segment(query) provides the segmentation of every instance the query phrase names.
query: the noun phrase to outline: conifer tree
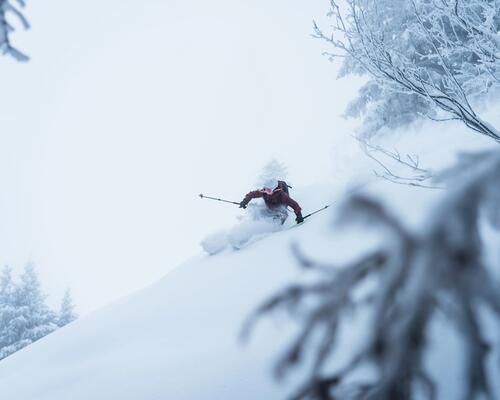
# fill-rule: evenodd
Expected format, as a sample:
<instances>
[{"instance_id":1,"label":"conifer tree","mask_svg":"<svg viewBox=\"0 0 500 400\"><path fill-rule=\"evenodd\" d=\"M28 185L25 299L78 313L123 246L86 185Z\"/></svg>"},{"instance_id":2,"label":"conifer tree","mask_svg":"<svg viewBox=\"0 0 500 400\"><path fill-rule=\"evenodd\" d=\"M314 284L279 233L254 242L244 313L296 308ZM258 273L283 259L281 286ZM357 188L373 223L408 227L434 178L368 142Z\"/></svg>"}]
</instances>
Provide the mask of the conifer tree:
<instances>
[{"instance_id":1,"label":"conifer tree","mask_svg":"<svg viewBox=\"0 0 500 400\"><path fill-rule=\"evenodd\" d=\"M74 310L75 308L71 294L70 289L67 289L62 299L58 317L58 327L62 327L72 322L77 319L77 315Z\"/></svg>"},{"instance_id":2,"label":"conifer tree","mask_svg":"<svg viewBox=\"0 0 500 400\"><path fill-rule=\"evenodd\" d=\"M277 184L277 180L286 180L288 174L286 165L273 158L263 168L261 174L260 174L256 183L260 187L265 187L274 188Z\"/></svg>"},{"instance_id":3,"label":"conifer tree","mask_svg":"<svg viewBox=\"0 0 500 400\"><path fill-rule=\"evenodd\" d=\"M4 314L5 318L0 327L0 360L30 344L38 340L57 329L57 315L46 305L46 295L42 292L40 283L33 264L28 264L20 278L20 282L13 285L13 289L8 297L8 301L3 307L6 311ZM9 287L9 271L4 270L1 282L7 287Z\"/></svg>"},{"instance_id":4,"label":"conifer tree","mask_svg":"<svg viewBox=\"0 0 500 400\"><path fill-rule=\"evenodd\" d=\"M14 318L15 310L13 304L14 283L12 277L12 270L9 266L5 266L0 276L0 359L4 357L2 354L2 350L11 344L7 333L9 322Z\"/></svg>"}]
</instances>

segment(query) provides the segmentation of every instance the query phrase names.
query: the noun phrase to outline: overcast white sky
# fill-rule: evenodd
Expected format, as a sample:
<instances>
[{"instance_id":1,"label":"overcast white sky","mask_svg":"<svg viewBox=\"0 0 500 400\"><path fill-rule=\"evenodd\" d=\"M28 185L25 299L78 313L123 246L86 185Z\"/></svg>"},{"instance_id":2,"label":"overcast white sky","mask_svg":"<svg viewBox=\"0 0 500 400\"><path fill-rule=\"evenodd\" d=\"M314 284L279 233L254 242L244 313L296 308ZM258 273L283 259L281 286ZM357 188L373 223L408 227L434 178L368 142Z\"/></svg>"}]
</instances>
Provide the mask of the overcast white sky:
<instances>
[{"instance_id":1,"label":"overcast white sky","mask_svg":"<svg viewBox=\"0 0 500 400\"><path fill-rule=\"evenodd\" d=\"M292 183L302 186L336 174L334 169L346 165L342 145L348 142L353 123L340 118L348 100L353 97L357 87L352 81L336 80L337 67L321 55L326 45L310 37L313 18L322 20L328 8L328 0L257 0L249 1L119 0L72 2L48 0L28 1L27 14L33 30L15 33L12 41L33 58L28 64L18 64L7 58L0 58L0 262L20 269L28 260L36 263L53 302L58 301L66 286L71 286L81 314L154 281L200 250L197 245L204 235L233 220L238 211L228 206L201 201L196 195L201 192L239 200L251 187L262 167L272 156L288 164Z\"/></svg>"}]
</instances>

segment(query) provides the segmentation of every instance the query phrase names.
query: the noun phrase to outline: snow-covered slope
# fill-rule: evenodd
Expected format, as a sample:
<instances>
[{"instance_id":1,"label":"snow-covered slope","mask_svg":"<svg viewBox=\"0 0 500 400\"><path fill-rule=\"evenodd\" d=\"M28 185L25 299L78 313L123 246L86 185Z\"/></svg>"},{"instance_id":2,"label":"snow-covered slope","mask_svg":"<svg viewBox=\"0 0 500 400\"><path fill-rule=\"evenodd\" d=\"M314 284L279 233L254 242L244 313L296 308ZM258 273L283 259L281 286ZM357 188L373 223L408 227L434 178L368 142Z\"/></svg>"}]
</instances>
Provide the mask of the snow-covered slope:
<instances>
[{"instance_id":1,"label":"snow-covered slope","mask_svg":"<svg viewBox=\"0 0 500 400\"><path fill-rule=\"evenodd\" d=\"M49 336L0 363L0 391L4 399L16 400L117 399L249 399L278 399L291 387L275 386L269 372L278 347L282 345L287 336L280 326L264 322L248 346L242 346L238 339L243 320L259 302L294 276L297 271L287 243L292 240L311 235L316 231L321 220L317 218L300 227L276 233L239 251L230 250L215 256L201 255L185 263L156 284L74 323Z\"/></svg>"},{"instance_id":2,"label":"snow-covered slope","mask_svg":"<svg viewBox=\"0 0 500 400\"><path fill-rule=\"evenodd\" d=\"M348 258L363 251L376 236L364 232L333 234L331 230L332 211L316 215L301 226L273 233L239 250L227 249L213 256L201 254L182 265L154 285L81 319L0 362L0 391L2 399L17 400L128 400L205 400L271 400L283 398L298 385L304 374L297 370L284 382L277 384L271 375L273 363L294 332L294 325L280 316L264 319L258 326L249 344L243 347L238 338L244 320L261 301L291 281L304 278L290 250L290 242L299 242L305 252L324 262ZM455 334L438 325L433 330L431 362L440 384L439 399L459 399L462 382L460 344ZM428 204L439 199L440 192L386 183L376 183L364 187L392 206L392 210L410 224L417 226L424 221ZM398 145L403 153L411 149L422 155L422 165L428 167L439 167L451 160L450 138L462 138L454 129L441 134L443 146L439 146L435 137L427 141L415 135L399 140ZM308 212L336 197L322 186L295 191L294 195ZM354 323L343 340L335 361L341 360L350 354L351 342L358 341L364 332ZM349 164L353 170L370 171L365 158L359 158ZM498 357L498 337L491 355L492 364ZM466 147L484 147L484 143L471 141ZM490 332L498 331L498 325L492 321ZM500 396L498 382L493 382L496 395ZM424 143L432 143L432 148L426 148ZM491 233L493 240L499 239Z\"/></svg>"}]
</instances>

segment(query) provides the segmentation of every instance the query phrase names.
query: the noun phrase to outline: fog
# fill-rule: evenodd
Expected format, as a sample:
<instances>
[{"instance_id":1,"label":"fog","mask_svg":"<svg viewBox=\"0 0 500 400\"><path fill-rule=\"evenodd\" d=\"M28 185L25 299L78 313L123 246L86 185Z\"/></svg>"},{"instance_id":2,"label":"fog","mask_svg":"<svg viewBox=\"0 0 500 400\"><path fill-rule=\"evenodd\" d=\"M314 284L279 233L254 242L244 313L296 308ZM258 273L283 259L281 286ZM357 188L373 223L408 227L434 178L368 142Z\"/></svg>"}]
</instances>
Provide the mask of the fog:
<instances>
[{"instance_id":1,"label":"fog","mask_svg":"<svg viewBox=\"0 0 500 400\"><path fill-rule=\"evenodd\" d=\"M0 262L19 269L28 261L35 262L51 301L56 303L66 287L71 286L80 313L87 312L159 279L182 261L200 252L199 241L208 233L231 223L240 211L233 206L202 201L196 196L201 192L239 201L252 186L263 165L274 157L288 165L290 181L299 187L323 180L334 180L339 171L356 167L349 163L354 146L349 135L355 124L340 117L349 99L354 97L356 82L336 79L338 66L322 55L326 45L312 38L312 18L322 20L328 8L327 0L302 1L154 1L64 2L50 0L28 3L26 11L33 29L13 34L13 43L32 57L30 62L22 65L6 57L0 58L0 185Z\"/></svg>"}]
</instances>

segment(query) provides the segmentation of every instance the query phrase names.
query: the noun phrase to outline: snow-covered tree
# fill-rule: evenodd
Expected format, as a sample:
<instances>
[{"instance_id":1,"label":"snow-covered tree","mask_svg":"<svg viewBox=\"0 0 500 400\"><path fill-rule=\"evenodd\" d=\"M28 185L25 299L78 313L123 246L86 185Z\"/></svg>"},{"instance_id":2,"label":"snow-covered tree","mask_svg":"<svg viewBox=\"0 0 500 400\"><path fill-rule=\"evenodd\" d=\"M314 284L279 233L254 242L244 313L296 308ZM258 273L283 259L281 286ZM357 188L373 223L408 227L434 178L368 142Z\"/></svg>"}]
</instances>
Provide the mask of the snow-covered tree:
<instances>
[{"instance_id":1,"label":"snow-covered tree","mask_svg":"<svg viewBox=\"0 0 500 400\"><path fill-rule=\"evenodd\" d=\"M7 311L0 327L0 359L4 358L11 354L36 341L57 329L57 314L50 310L45 301L46 297L42 292L40 283L33 264L28 264L20 278L20 282L14 285L6 303L2 308ZM5 277L5 283L9 280L10 271L6 269L2 277Z\"/></svg>"},{"instance_id":2,"label":"snow-covered tree","mask_svg":"<svg viewBox=\"0 0 500 400\"><path fill-rule=\"evenodd\" d=\"M286 165L273 158L263 167L262 171L257 180L256 185L259 187L265 187L272 188L276 187L278 180L286 180L288 174Z\"/></svg>"},{"instance_id":3,"label":"snow-covered tree","mask_svg":"<svg viewBox=\"0 0 500 400\"><path fill-rule=\"evenodd\" d=\"M14 30L13 24L9 22L9 16L12 16L13 18L18 20L25 29L29 29L29 23L19 8L22 8L26 5L25 0L15 0L16 5L12 0L0 0L0 52L10 55L19 61L25 61L29 60L29 57L12 46L10 39L10 35Z\"/></svg>"},{"instance_id":4,"label":"snow-covered tree","mask_svg":"<svg viewBox=\"0 0 500 400\"><path fill-rule=\"evenodd\" d=\"M411 230L380 202L369 196L359 194L348 199L338 214L337 229L344 225L361 224L362 229L373 229L381 240L379 245L346 265L326 265L304 256L297 246L295 252L301 265L316 275L316 279L293 285L279 292L263 304L251 319L278 309L287 311L300 322L302 329L278 362L276 370L279 376L301 363L311 367L309 378L291 399L301 400L364 399L374 400L423 398L435 399L438 388L427 361L431 350L428 345L432 327L436 320L454 330L463 340L463 399L491 398L490 385L492 364L488 360L490 345L485 327L492 326L490 318L500 319L500 284L494 275L498 265L489 264L481 228L488 224L498 228L500 220L500 152L496 150L463 156L459 164L442 174L441 179L448 182L450 188L439 202L431 209L423 229ZM368 335L365 341L352 349L351 358L336 369L329 368L329 361L335 359L339 335L349 319L359 314L369 316L368 324L362 324ZM358 374L365 367L374 368L375 374Z\"/></svg>"},{"instance_id":5,"label":"snow-covered tree","mask_svg":"<svg viewBox=\"0 0 500 400\"><path fill-rule=\"evenodd\" d=\"M14 285L12 277L12 268L6 265L3 269L0 278L0 305L10 301L11 296L14 289Z\"/></svg>"},{"instance_id":6,"label":"snow-covered tree","mask_svg":"<svg viewBox=\"0 0 500 400\"><path fill-rule=\"evenodd\" d=\"M352 116L364 115L365 119L361 133L369 137L384 128L392 128L409 123L422 115L435 119L444 119L435 111L442 111L448 118L462 121L470 128L500 142L500 133L477 115L471 104L486 93L500 86L500 17L498 12L500 5L499 0L347 0L346 5L339 6L335 0L331 0L330 16L333 21L333 33L326 33L315 24L316 36L328 41L336 50L329 55L333 58L340 56L345 58L340 75L367 74L370 78L360 91L357 99L349 106L346 114Z\"/></svg>"},{"instance_id":7,"label":"snow-covered tree","mask_svg":"<svg viewBox=\"0 0 500 400\"><path fill-rule=\"evenodd\" d=\"M10 344L9 340L5 334L5 329L14 316L15 309L13 303L13 297L15 286L12 277L12 270L9 266L5 266L2 271L0 278L0 358L2 358L1 353L2 349Z\"/></svg>"},{"instance_id":8,"label":"snow-covered tree","mask_svg":"<svg viewBox=\"0 0 500 400\"><path fill-rule=\"evenodd\" d=\"M75 310L75 306L72 298L70 289L67 289L62 299L58 316L58 327L62 327L72 322L77 319L77 315L74 310Z\"/></svg>"}]
</instances>

